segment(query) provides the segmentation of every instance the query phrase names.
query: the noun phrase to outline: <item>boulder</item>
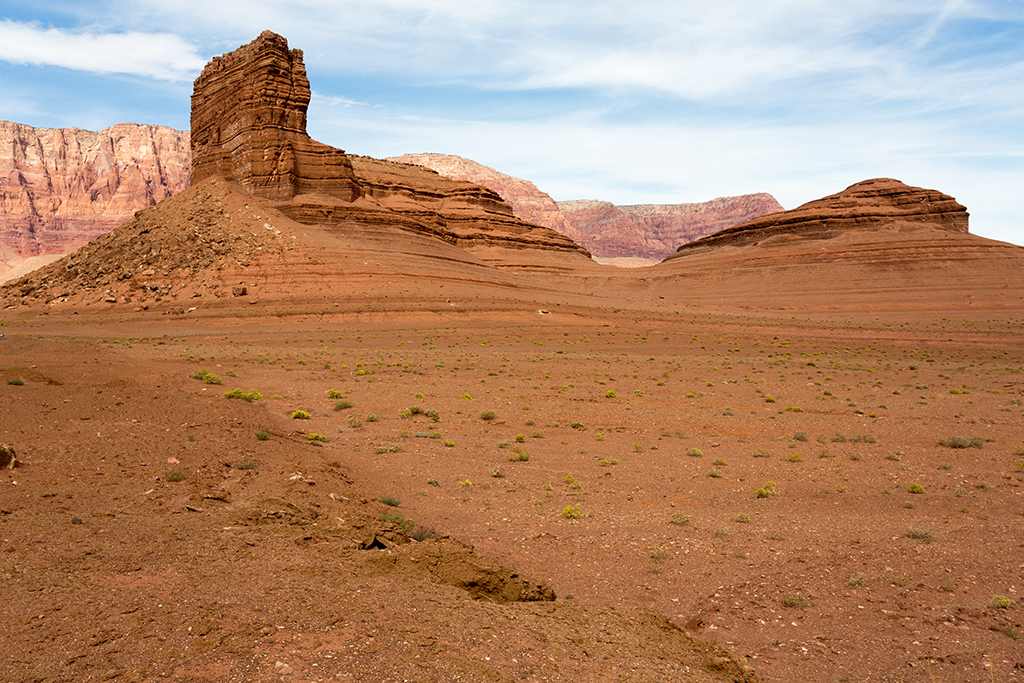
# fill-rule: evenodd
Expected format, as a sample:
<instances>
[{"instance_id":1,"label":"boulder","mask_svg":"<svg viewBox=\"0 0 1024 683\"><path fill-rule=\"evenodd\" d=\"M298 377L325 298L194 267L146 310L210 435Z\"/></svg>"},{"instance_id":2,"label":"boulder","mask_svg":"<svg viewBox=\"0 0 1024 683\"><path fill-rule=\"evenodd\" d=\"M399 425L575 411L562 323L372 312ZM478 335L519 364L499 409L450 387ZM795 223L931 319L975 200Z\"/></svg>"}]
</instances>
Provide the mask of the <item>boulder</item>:
<instances>
[{"instance_id":1,"label":"boulder","mask_svg":"<svg viewBox=\"0 0 1024 683\"><path fill-rule=\"evenodd\" d=\"M0 469L12 469L16 467L20 464L17 460L14 448L8 444L0 444Z\"/></svg>"}]
</instances>

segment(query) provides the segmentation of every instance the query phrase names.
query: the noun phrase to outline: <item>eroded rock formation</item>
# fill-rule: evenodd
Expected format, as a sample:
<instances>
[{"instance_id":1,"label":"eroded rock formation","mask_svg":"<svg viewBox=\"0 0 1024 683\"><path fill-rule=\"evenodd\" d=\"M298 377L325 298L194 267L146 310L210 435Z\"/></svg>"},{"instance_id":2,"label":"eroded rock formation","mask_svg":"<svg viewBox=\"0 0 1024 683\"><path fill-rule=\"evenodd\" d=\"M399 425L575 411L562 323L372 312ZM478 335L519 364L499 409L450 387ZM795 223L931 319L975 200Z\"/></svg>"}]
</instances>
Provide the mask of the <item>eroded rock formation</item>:
<instances>
[{"instance_id":1,"label":"eroded rock formation","mask_svg":"<svg viewBox=\"0 0 1024 683\"><path fill-rule=\"evenodd\" d=\"M728 245L741 246L756 244L773 237L828 239L849 230L876 230L902 227L931 227L958 234L968 234L968 211L952 197L935 190L912 187L894 179L878 178L859 182L838 193L810 202L792 210L768 215L731 227L711 236L679 247L678 254Z\"/></svg>"},{"instance_id":2,"label":"eroded rock formation","mask_svg":"<svg viewBox=\"0 0 1024 683\"><path fill-rule=\"evenodd\" d=\"M661 259L673 253L679 245L766 214L782 211L783 207L770 195L765 193L716 199L708 202L687 204L619 206L603 201L587 200L555 201L531 182L499 172L494 169L455 155L424 153L404 155L391 160L424 166L452 179L472 182L493 190L512 207L516 216L522 220L549 228L568 237L598 257L613 257Z\"/></svg>"},{"instance_id":3,"label":"eroded rock formation","mask_svg":"<svg viewBox=\"0 0 1024 683\"><path fill-rule=\"evenodd\" d=\"M718 198L707 202L664 205L645 205L617 206L608 202L589 200L559 201L558 206L579 237L577 241L598 257L638 257L661 259L671 254L681 245L718 232L726 228L764 215L782 211L783 207L768 193Z\"/></svg>"},{"instance_id":4,"label":"eroded rock formation","mask_svg":"<svg viewBox=\"0 0 1024 683\"><path fill-rule=\"evenodd\" d=\"M471 182L485 187L495 192L512 207L515 216L527 222L549 228L581 244L584 237L566 218L556 202L546 193L540 190L530 181L514 177L460 156L432 153L404 154L402 157L388 159L401 163L423 166L454 180Z\"/></svg>"},{"instance_id":5,"label":"eroded rock formation","mask_svg":"<svg viewBox=\"0 0 1024 683\"><path fill-rule=\"evenodd\" d=\"M285 39L267 30L251 43L210 62L195 82L191 123L194 184L216 175L235 182L256 196L276 202L276 208L297 222L341 230L348 226L386 225L436 237L471 251L502 249L541 249L590 255L583 249L557 232L519 220L498 194L476 184L452 180L421 167L362 157L354 157L308 138L305 128L310 92L301 50L290 50ZM490 255L497 265L503 259Z\"/></svg>"},{"instance_id":6,"label":"eroded rock formation","mask_svg":"<svg viewBox=\"0 0 1024 683\"><path fill-rule=\"evenodd\" d=\"M188 133L151 125L120 124L95 132L76 129L40 129L0 120L0 242L21 259L50 254L60 254L72 251L130 219L136 211L149 207L188 186L190 177Z\"/></svg>"}]
</instances>

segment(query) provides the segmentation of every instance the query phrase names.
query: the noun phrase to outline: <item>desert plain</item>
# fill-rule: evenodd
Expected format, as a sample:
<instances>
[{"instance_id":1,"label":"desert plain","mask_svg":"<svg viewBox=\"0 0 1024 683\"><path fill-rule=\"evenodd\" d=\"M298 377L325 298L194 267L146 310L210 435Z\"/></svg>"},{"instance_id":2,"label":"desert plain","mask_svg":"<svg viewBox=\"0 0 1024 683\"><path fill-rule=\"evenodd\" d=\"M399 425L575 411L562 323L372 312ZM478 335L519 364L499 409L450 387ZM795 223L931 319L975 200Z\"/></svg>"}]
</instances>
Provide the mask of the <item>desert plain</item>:
<instances>
[{"instance_id":1,"label":"desert plain","mask_svg":"<svg viewBox=\"0 0 1024 683\"><path fill-rule=\"evenodd\" d=\"M199 224L165 272L210 262L172 286L34 299L9 286L0 320L0 441L14 447L20 466L4 472L0 488L0 579L4 583L0 671L5 681L521 680L1010 681L1024 677L1020 609L1024 464L1024 321L1017 249L1008 245L983 268L921 257L916 268L857 264L850 237L753 246L767 266L724 269L710 256L629 270L536 256L529 267L495 266L435 240L377 226L338 234L294 222L230 184L213 180L161 204L163 230ZM916 232L866 233L897 254ZM132 260L115 245L139 240L116 232L90 246Z\"/></svg>"}]
</instances>

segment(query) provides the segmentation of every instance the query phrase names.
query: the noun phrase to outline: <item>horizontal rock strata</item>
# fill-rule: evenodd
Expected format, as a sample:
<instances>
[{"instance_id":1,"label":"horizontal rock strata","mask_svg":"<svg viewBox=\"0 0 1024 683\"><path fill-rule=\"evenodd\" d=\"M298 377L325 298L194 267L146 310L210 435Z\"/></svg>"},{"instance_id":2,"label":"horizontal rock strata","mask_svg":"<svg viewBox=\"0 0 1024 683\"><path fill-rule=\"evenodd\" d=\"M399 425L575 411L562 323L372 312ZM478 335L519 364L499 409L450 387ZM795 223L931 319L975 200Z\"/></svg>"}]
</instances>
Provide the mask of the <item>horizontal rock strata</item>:
<instances>
[{"instance_id":1,"label":"horizontal rock strata","mask_svg":"<svg viewBox=\"0 0 1024 683\"><path fill-rule=\"evenodd\" d=\"M151 125L120 124L95 132L76 129L42 129L0 120L0 242L22 259L43 255L68 253L130 219L134 214L187 187L190 181L190 170L188 133Z\"/></svg>"}]
</instances>

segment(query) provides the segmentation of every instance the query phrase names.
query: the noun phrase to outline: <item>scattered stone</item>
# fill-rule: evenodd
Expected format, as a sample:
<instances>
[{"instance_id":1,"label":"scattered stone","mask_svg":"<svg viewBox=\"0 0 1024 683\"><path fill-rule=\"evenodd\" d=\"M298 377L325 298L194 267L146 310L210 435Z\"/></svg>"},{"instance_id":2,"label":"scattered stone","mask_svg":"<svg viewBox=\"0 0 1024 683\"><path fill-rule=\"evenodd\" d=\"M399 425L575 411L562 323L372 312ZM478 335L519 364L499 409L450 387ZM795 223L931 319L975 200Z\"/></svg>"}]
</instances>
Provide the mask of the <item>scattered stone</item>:
<instances>
[{"instance_id":1,"label":"scattered stone","mask_svg":"<svg viewBox=\"0 0 1024 683\"><path fill-rule=\"evenodd\" d=\"M0 469L12 469L20 465L16 457L16 453L12 445L6 444L0 444Z\"/></svg>"}]
</instances>

